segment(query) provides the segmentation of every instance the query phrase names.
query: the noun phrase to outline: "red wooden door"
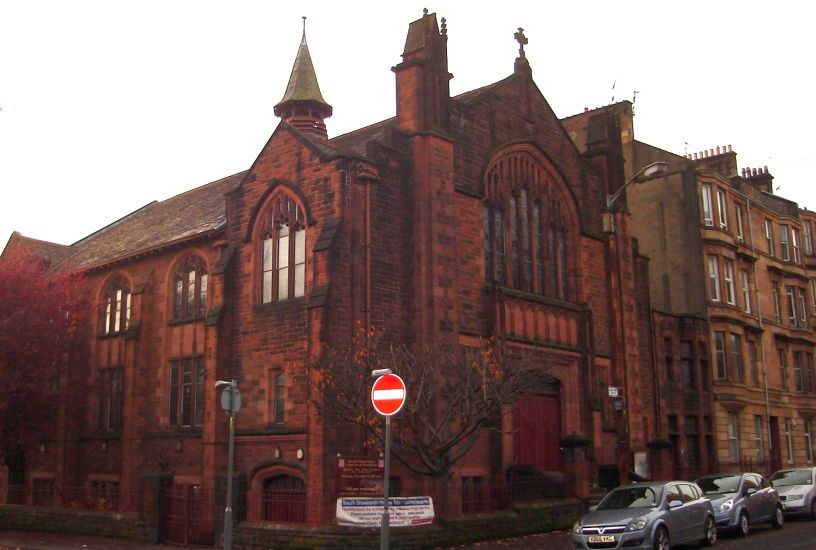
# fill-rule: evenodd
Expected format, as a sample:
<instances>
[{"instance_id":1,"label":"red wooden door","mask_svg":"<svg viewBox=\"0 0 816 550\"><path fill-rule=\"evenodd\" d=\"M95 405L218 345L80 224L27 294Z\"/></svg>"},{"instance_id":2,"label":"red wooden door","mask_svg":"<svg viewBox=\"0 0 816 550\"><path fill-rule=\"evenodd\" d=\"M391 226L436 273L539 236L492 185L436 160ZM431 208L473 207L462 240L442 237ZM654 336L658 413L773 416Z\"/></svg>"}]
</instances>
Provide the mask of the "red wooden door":
<instances>
[{"instance_id":1,"label":"red wooden door","mask_svg":"<svg viewBox=\"0 0 816 550\"><path fill-rule=\"evenodd\" d=\"M562 465L559 441L561 437L561 410L559 397L555 395L526 395L519 398L514 409L515 443L515 457L517 465L530 465L541 471L553 471L560 470Z\"/></svg>"}]
</instances>

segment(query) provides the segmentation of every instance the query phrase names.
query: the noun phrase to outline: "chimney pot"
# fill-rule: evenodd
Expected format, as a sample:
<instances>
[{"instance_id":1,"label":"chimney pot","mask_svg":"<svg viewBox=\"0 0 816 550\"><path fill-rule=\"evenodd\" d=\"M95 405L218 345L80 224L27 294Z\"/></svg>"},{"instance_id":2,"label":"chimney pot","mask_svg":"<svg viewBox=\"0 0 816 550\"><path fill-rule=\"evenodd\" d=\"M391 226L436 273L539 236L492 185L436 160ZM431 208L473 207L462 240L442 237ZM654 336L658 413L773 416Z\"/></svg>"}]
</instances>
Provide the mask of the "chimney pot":
<instances>
[{"instance_id":1,"label":"chimney pot","mask_svg":"<svg viewBox=\"0 0 816 550\"><path fill-rule=\"evenodd\" d=\"M764 174L768 174L768 168L766 164L763 168Z\"/></svg>"},{"instance_id":2,"label":"chimney pot","mask_svg":"<svg viewBox=\"0 0 816 550\"><path fill-rule=\"evenodd\" d=\"M732 152L732 146L730 143L727 147L727 149L729 153Z\"/></svg>"},{"instance_id":3,"label":"chimney pot","mask_svg":"<svg viewBox=\"0 0 816 550\"><path fill-rule=\"evenodd\" d=\"M714 156L714 150L713 148L709 150L709 156Z\"/></svg>"},{"instance_id":4,"label":"chimney pot","mask_svg":"<svg viewBox=\"0 0 816 550\"><path fill-rule=\"evenodd\" d=\"M758 174L758 172L756 168L753 168L752 170L752 174L753 176L757 176Z\"/></svg>"},{"instance_id":5,"label":"chimney pot","mask_svg":"<svg viewBox=\"0 0 816 550\"><path fill-rule=\"evenodd\" d=\"M720 155L720 146L717 146L716 149L716 154L719 155Z\"/></svg>"},{"instance_id":6,"label":"chimney pot","mask_svg":"<svg viewBox=\"0 0 816 550\"><path fill-rule=\"evenodd\" d=\"M584 113L588 112L589 110L589 108L588 107L584 107Z\"/></svg>"}]
</instances>

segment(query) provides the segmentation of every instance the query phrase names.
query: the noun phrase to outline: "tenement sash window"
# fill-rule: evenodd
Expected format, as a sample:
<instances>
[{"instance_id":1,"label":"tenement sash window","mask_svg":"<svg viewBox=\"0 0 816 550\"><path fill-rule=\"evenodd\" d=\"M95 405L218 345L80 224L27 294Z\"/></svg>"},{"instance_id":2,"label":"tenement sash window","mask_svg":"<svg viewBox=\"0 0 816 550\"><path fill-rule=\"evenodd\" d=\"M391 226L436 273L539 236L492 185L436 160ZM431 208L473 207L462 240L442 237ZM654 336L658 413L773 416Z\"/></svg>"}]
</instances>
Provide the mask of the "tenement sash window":
<instances>
[{"instance_id":1,"label":"tenement sash window","mask_svg":"<svg viewBox=\"0 0 816 550\"><path fill-rule=\"evenodd\" d=\"M121 427L122 397L122 368L109 368L99 371L99 394L98 427L100 431L109 432L113 432L118 431Z\"/></svg>"}]
</instances>

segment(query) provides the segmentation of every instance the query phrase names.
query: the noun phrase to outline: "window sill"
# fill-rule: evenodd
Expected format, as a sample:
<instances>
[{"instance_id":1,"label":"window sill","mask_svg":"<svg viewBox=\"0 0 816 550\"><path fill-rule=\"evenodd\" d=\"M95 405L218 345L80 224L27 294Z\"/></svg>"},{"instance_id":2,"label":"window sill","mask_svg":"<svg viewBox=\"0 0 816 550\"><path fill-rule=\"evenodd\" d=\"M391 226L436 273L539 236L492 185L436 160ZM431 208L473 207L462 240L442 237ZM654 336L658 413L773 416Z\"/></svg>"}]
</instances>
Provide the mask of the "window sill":
<instances>
[{"instance_id":1,"label":"window sill","mask_svg":"<svg viewBox=\"0 0 816 550\"><path fill-rule=\"evenodd\" d=\"M201 316L192 317L188 318L180 318L172 319L168 321L168 325L172 326L190 324L203 321L205 320L205 316L201 315Z\"/></svg>"},{"instance_id":2,"label":"window sill","mask_svg":"<svg viewBox=\"0 0 816 550\"><path fill-rule=\"evenodd\" d=\"M252 309L253 314L261 316L274 315L278 313L288 313L294 310L300 310L305 309L306 300L306 296L301 296L296 298L291 298L286 300L255 304Z\"/></svg>"},{"instance_id":3,"label":"window sill","mask_svg":"<svg viewBox=\"0 0 816 550\"><path fill-rule=\"evenodd\" d=\"M166 437L201 437L202 433L202 426L169 426L163 431L162 435Z\"/></svg>"}]
</instances>

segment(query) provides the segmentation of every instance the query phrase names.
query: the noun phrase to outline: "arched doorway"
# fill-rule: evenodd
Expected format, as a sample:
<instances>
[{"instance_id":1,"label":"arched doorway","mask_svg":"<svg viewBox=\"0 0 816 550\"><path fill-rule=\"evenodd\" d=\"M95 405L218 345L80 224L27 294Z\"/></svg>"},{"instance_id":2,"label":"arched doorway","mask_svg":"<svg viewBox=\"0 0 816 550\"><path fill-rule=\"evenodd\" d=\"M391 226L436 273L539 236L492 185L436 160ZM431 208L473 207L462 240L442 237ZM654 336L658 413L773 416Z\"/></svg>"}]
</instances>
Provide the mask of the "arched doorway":
<instances>
[{"instance_id":1,"label":"arched doorway","mask_svg":"<svg viewBox=\"0 0 816 550\"><path fill-rule=\"evenodd\" d=\"M264 480L263 485L261 513L263 521L282 522L305 522L306 514L306 488L303 480L289 475L275 475Z\"/></svg>"}]
</instances>

